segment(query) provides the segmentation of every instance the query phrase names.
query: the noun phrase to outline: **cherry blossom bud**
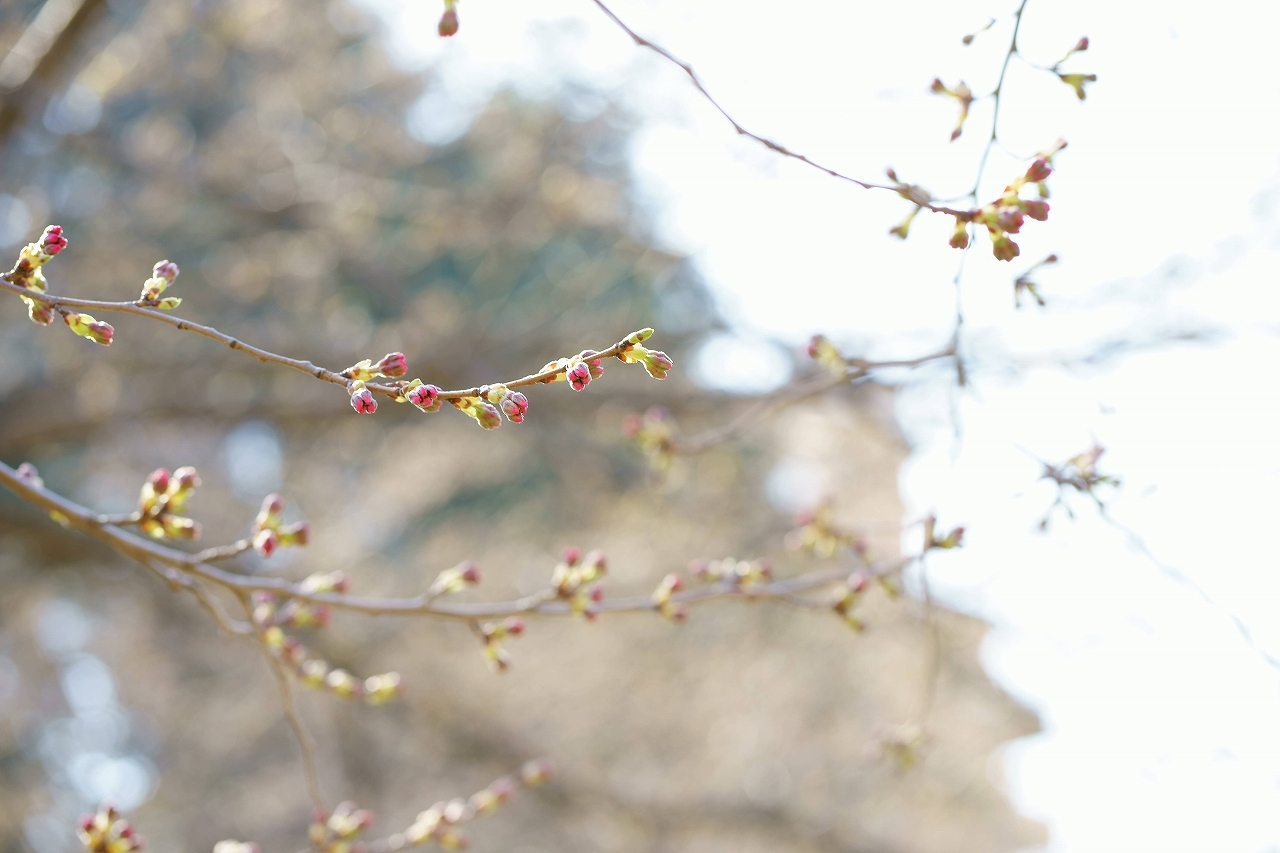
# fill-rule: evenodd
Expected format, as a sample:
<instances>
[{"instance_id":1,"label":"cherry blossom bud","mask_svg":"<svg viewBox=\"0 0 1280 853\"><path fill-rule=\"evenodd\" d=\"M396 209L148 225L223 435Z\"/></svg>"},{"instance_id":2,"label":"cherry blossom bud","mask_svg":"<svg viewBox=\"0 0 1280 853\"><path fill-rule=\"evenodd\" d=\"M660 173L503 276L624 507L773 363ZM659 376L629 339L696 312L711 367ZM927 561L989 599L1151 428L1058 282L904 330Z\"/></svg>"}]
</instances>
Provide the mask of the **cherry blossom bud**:
<instances>
[{"instance_id":1,"label":"cherry blossom bud","mask_svg":"<svg viewBox=\"0 0 1280 853\"><path fill-rule=\"evenodd\" d=\"M254 530L276 529L281 523L285 505L284 499L281 495L274 493L264 498L259 512L254 521Z\"/></svg>"},{"instance_id":2,"label":"cherry blossom bud","mask_svg":"<svg viewBox=\"0 0 1280 853\"><path fill-rule=\"evenodd\" d=\"M1021 253L1018 245L1003 234L992 234L993 255L999 260L1006 261L1010 261Z\"/></svg>"},{"instance_id":3,"label":"cherry blossom bud","mask_svg":"<svg viewBox=\"0 0 1280 853\"><path fill-rule=\"evenodd\" d=\"M439 395L441 391L437 386L426 384L428 385L419 385L411 389L406 396L409 402L425 412L437 411L440 407Z\"/></svg>"},{"instance_id":4,"label":"cherry blossom bud","mask_svg":"<svg viewBox=\"0 0 1280 853\"><path fill-rule=\"evenodd\" d=\"M562 562L571 567L575 566L581 559L581 550L575 547L570 546L563 549L560 558Z\"/></svg>"},{"instance_id":5,"label":"cherry blossom bud","mask_svg":"<svg viewBox=\"0 0 1280 853\"><path fill-rule=\"evenodd\" d=\"M46 326L50 324L56 316L56 310L49 304L23 296L19 298L28 306L28 315L31 320L39 325Z\"/></svg>"},{"instance_id":6,"label":"cherry blossom bud","mask_svg":"<svg viewBox=\"0 0 1280 853\"><path fill-rule=\"evenodd\" d=\"M271 557L279 547L279 538L274 530L264 528L258 531L254 536L252 540L252 546L262 557L267 558Z\"/></svg>"},{"instance_id":7,"label":"cherry blossom bud","mask_svg":"<svg viewBox=\"0 0 1280 853\"><path fill-rule=\"evenodd\" d=\"M579 363L574 365L567 370L565 375L571 387L576 391L581 391L591 382L592 378L589 366L585 363Z\"/></svg>"},{"instance_id":8,"label":"cherry blossom bud","mask_svg":"<svg viewBox=\"0 0 1280 853\"><path fill-rule=\"evenodd\" d=\"M952 248L963 249L967 247L969 243L969 238L967 224L964 220L957 218L955 221L955 226L949 244Z\"/></svg>"},{"instance_id":9,"label":"cherry blossom bud","mask_svg":"<svg viewBox=\"0 0 1280 853\"><path fill-rule=\"evenodd\" d=\"M114 333L113 327L107 323L98 321L90 315L73 312L66 312L63 316L65 324L76 334L101 345L110 345L113 339Z\"/></svg>"},{"instance_id":10,"label":"cherry blossom bud","mask_svg":"<svg viewBox=\"0 0 1280 853\"><path fill-rule=\"evenodd\" d=\"M352 383L351 405L356 412L362 414L368 414L376 412L377 408L377 403L372 394L365 386L362 381L358 380Z\"/></svg>"},{"instance_id":11,"label":"cherry blossom bud","mask_svg":"<svg viewBox=\"0 0 1280 853\"><path fill-rule=\"evenodd\" d=\"M438 34L442 37L449 37L454 35L458 32L459 26L459 21L456 9L452 3L447 3L446 8L438 23Z\"/></svg>"},{"instance_id":12,"label":"cherry blossom bud","mask_svg":"<svg viewBox=\"0 0 1280 853\"><path fill-rule=\"evenodd\" d=\"M592 379L598 379L603 375L604 369L601 359L597 357L597 352L593 350L584 350L578 355L587 365ZM652 330L647 329L642 331L646 331L652 334ZM633 337L639 335L639 333L633 333ZM649 335L645 335L643 339L647 339Z\"/></svg>"},{"instance_id":13,"label":"cherry blossom bud","mask_svg":"<svg viewBox=\"0 0 1280 853\"><path fill-rule=\"evenodd\" d=\"M491 404L485 401L479 401L473 408L473 416L479 425L485 429L495 429L501 426L501 417L498 409Z\"/></svg>"},{"instance_id":14,"label":"cherry blossom bud","mask_svg":"<svg viewBox=\"0 0 1280 853\"><path fill-rule=\"evenodd\" d=\"M520 423L524 420L529 404L526 396L519 392L509 392L502 400L500 404L501 410L512 423Z\"/></svg>"},{"instance_id":15,"label":"cherry blossom bud","mask_svg":"<svg viewBox=\"0 0 1280 853\"><path fill-rule=\"evenodd\" d=\"M374 367L375 371L387 377L395 378L403 376L407 373L407 361L403 353L397 352L386 354Z\"/></svg>"},{"instance_id":16,"label":"cherry blossom bud","mask_svg":"<svg viewBox=\"0 0 1280 853\"><path fill-rule=\"evenodd\" d=\"M1089 39L1087 36L1079 39L1072 52L1083 52L1088 50L1089 46Z\"/></svg>"},{"instance_id":17,"label":"cherry blossom bud","mask_svg":"<svg viewBox=\"0 0 1280 853\"><path fill-rule=\"evenodd\" d=\"M340 571L312 574L303 580L300 584L301 589L310 593L345 593L350 587L350 579L346 574Z\"/></svg>"},{"instance_id":18,"label":"cherry blossom bud","mask_svg":"<svg viewBox=\"0 0 1280 853\"><path fill-rule=\"evenodd\" d=\"M1037 221L1043 221L1047 220L1049 213L1049 207L1048 203L1040 200L1029 200L1024 202L1024 208L1026 215Z\"/></svg>"},{"instance_id":19,"label":"cherry blossom bud","mask_svg":"<svg viewBox=\"0 0 1280 853\"><path fill-rule=\"evenodd\" d=\"M1051 175L1053 170L1051 166L1043 156L1033 161L1026 171L1025 176L1027 181L1035 183L1041 182L1045 180Z\"/></svg>"},{"instance_id":20,"label":"cherry blossom bud","mask_svg":"<svg viewBox=\"0 0 1280 853\"><path fill-rule=\"evenodd\" d=\"M40 241L40 248L43 253L53 257L59 254L69 244L63 233L63 228L58 225L48 225L42 234Z\"/></svg>"},{"instance_id":21,"label":"cherry blossom bud","mask_svg":"<svg viewBox=\"0 0 1280 853\"><path fill-rule=\"evenodd\" d=\"M308 544L310 533L310 525L304 521L281 527L276 530L279 545L283 547L301 547Z\"/></svg>"},{"instance_id":22,"label":"cherry blossom bud","mask_svg":"<svg viewBox=\"0 0 1280 853\"><path fill-rule=\"evenodd\" d=\"M154 264L153 271L153 275L164 279L171 284L179 274L180 270L177 264L167 260L163 260Z\"/></svg>"},{"instance_id":23,"label":"cherry blossom bud","mask_svg":"<svg viewBox=\"0 0 1280 853\"><path fill-rule=\"evenodd\" d=\"M453 568L442 571L431 585L430 590L431 595L440 595L446 593L456 593L471 585L476 585L481 581L482 575L478 566L473 561L466 561Z\"/></svg>"}]
</instances>

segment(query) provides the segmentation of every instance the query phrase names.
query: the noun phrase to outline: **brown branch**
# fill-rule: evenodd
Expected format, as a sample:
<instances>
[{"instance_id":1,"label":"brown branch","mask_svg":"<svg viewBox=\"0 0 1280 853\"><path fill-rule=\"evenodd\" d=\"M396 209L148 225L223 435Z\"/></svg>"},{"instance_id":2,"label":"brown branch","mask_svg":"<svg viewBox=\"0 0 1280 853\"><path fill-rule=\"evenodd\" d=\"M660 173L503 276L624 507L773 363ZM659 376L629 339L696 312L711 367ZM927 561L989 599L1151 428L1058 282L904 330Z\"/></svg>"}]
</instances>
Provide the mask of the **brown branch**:
<instances>
[{"instance_id":1,"label":"brown branch","mask_svg":"<svg viewBox=\"0 0 1280 853\"><path fill-rule=\"evenodd\" d=\"M683 71L689 78L696 89L730 124L738 135L744 136L785 157L797 160L830 176L856 185L865 189L888 190L903 197L920 207L931 211L968 219L972 216L972 211L963 211L935 204L920 188L905 184L889 185L865 181L855 178L812 160L808 156L792 150L781 144L749 130L730 114L726 109L709 91L691 64L681 59L660 45L640 35L626 23L601 0L592 0L635 44L654 52Z\"/></svg>"},{"instance_id":2,"label":"brown branch","mask_svg":"<svg viewBox=\"0 0 1280 853\"><path fill-rule=\"evenodd\" d=\"M912 359L884 361L868 361L860 359L848 359L846 369L840 374L823 376L811 381L781 389L757 401L749 408L727 423L690 438L675 438L673 451L681 455L693 455L704 452L714 446L739 437L759 422L791 406L868 375L872 370L897 367L913 368L937 360L956 356L954 344L942 350Z\"/></svg>"},{"instance_id":3,"label":"brown branch","mask_svg":"<svg viewBox=\"0 0 1280 853\"><path fill-rule=\"evenodd\" d=\"M153 320L183 331L189 331L252 357L263 363L271 363L291 368L327 382L348 388L353 381L340 372L321 367L308 360L291 358L251 345L212 327L192 322L163 311L133 302L116 302L65 297L47 293L36 293L0 277L0 289L35 299L56 309L83 309L127 314ZM555 367L503 383L509 388L518 388L551 382L566 371L567 367ZM385 384L370 382L365 384L369 391L396 399L403 394L407 383ZM625 338L595 354L591 360L619 358L633 345ZM481 386L471 388L439 392L439 399L450 400L480 396Z\"/></svg>"}]
</instances>

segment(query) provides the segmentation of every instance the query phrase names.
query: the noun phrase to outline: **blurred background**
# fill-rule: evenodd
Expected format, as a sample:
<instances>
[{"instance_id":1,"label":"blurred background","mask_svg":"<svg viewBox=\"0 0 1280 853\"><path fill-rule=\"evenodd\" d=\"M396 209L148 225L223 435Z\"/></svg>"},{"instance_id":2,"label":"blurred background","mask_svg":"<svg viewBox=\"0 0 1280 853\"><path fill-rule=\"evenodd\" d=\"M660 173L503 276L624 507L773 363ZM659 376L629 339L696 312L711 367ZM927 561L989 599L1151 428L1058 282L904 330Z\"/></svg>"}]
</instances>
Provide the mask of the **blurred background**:
<instances>
[{"instance_id":1,"label":"blurred background","mask_svg":"<svg viewBox=\"0 0 1280 853\"><path fill-rule=\"evenodd\" d=\"M1101 2L1029 5L1020 45L1035 63L1053 63L1083 34L1093 45L1069 67L1101 76L1083 105L1062 83L1015 61L983 195L996 194L1030 153L1066 136L1048 222L1031 224L1013 265L996 264L981 238L962 279L971 387L958 391L949 365L889 374L791 411L656 478L620 436L624 416L660 402L693 434L807 370L798 345L819 330L867 357L913 357L946 343L955 302L945 222L920 219L905 245L885 233L903 217L902 201L859 191L737 138L679 71L636 48L588 2L467 0L458 37L436 37L437 4L416 2L49 0L0 4L0 247L13 255L49 221L65 226L72 246L47 269L54 292L131 299L157 259L179 262L182 315L333 369L402 349L413 374L447 388L512 376L650 324L679 368L661 385L618 365L585 392L535 388L528 422L484 434L462 416L393 407L356 419L339 390L186 335L120 317L110 350L29 322L16 299L0 317L0 459L35 462L50 487L103 511L129 511L150 469L195 464L205 481L192 506L210 545L242 536L263 494L280 489L316 532L313 547L241 567L291 577L342 568L362 592L411 594L463 557L486 570L480 597L504 598L543 586L562 546L602 547L611 555L611 592L643 592L694 556L771 556L784 574L815 567L782 547L793 513L826 497L880 556L919 549L917 521L928 510L969 529L968 548L930 561L930 581L945 599L938 688L920 761L908 767L875 755L879 738L921 715L933 646L917 597L871 600L862 636L826 615L730 604L698 611L684 627L637 615L594 624L540 622L511 644L513 671L494 676L464 626L343 617L307 644L360 674L397 668L409 686L403 702L375 710L305 693L302 711L319 740L324 793L375 808L387 833L439 798L470 792L536 754L556 758L558 782L473 827L477 850L1263 850L1280 848L1280 705L1276 675L1240 637L1228 613L1243 619L1262 647L1280 650L1273 614L1280 581L1266 535L1280 461L1274 442L1276 197L1274 13L1247 2L1122 10ZM103 796L129 807L155 850L205 850L228 836L283 850L302 839L308 809L295 747L262 659L148 576L3 497L0 540L0 844L41 853L75 849L71 821ZM871 179L886 165L945 196L968 189L990 114L980 103L960 141L946 145L955 109L926 91L934 75L989 90L1008 42L1012 9L932 2L872 9L815 0L787 4L619 0L622 18L690 61L745 125L846 172ZM1110 448L1102 466L1125 479L1112 511L1214 600L1171 580L1088 510L1037 535L1034 524L1053 499L1032 456L1062 460L1097 439ZM1047 308L1014 310L1011 278L1051 250L1064 260L1040 278ZM966 49L959 38L999 18Z\"/></svg>"}]
</instances>

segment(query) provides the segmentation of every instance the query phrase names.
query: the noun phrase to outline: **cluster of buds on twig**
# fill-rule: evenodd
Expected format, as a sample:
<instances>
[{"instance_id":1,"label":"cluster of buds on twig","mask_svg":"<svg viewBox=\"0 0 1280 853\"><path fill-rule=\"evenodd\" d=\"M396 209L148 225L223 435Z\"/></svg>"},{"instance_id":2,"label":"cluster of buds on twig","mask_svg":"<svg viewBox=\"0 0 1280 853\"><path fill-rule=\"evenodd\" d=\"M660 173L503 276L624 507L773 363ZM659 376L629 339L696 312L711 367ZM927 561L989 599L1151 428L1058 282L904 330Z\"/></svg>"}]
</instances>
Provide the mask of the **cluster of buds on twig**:
<instances>
[{"instance_id":1,"label":"cluster of buds on twig","mask_svg":"<svg viewBox=\"0 0 1280 853\"><path fill-rule=\"evenodd\" d=\"M314 809L308 833L312 848L317 853L363 853L367 846L360 841L360 835L374 823L374 814L367 810L359 809L353 802L342 802L330 813L320 808Z\"/></svg>"},{"instance_id":2,"label":"cluster of buds on twig","mask_svg":"<svg viewBox=\"0 0 1280 853\"><path fill-rule=\"evenodd\" d=\"M833 597L832 608L835 613L852 628L858 631L864 630L865 626L854 612L855 608L862 596L870 587L871 579L865 572L857 571L850 574L842 586L837 589Z\"/></svg>"},{"instance_id":3,"label":"cluster of buds on twig","mask_svg":"<svg viewBox=\"0 0 1280 853\"><path fill-rule=\"evenodd\" d=\"M180 272L177 264L167 260L161 260L154 265L152 277L144 282L140 297L135 304L144 307L153 307L165 310L170 310L179 306L183 300L178 297L161 297L162 293L173 284Z\"/></svg>"},{"instance_id":4,"label":"cluster of buds on twig","mask_svg":"<svg viewBox=\"0 0 1280 853\"><path fill-rule=\"evenodd\" d=\"M469 396L449 401L453 406L474 419L483 429L497 429L501 424L503 414L511 423L522 423L529 408L528 399L523 393L509 389L505 384L498 383L491 385L481 386L479 396Z\"/></svg>"},{"instance_id":5,"label":"cluster of buds on twig","mask_svg":"<svg viewBox=\"0 0 1280 853\"><path fill-rule=\"evenodd\" d=\"M298 522L286 525L282 523L286 503L281 495L274 493L265 497L253 524L250 541L255 551L264 558L270 557L281 547L301 547L308 543L310 536L310 525L305 522Z\"/></svg>"},{"instance_id":6,"label":"cluster of buds on twig","mask_svg":"<svg viewBox=\"0 0 1280 853\"><path fill-rule=\"evenodd\" d=\"M473 561L465 561L454 567L440 572L429 588L427 595L430 600L442 595L460 592L468 587L476 585L481 582L482 576L479 568Z\"/></svg>"},{"instance_id":7,"label":"cluster of buds on twig","mask_svg":"<svg viewBox=\"0 0 1280 853\"><path fill-rule=\"evenodd\" d=\"M1020 254L1020 247L1008 236L1019 233L1027 217L1040 221L1047 220L1050 206L1044 199L1048 197L1046 180L1053 173L1052 158L1067 145L1060 139L1056 144L1038 155L1024 173L1009 184L999 198L969 215L968 221L987 227L992 242L993 254L998 260L1009 261ZM957 216L951 246L964 249L969 239L965 218ZM1019 194L1026 184L1037 184L1040 198L1036 199L1023 199Z\"/></svg>"},{"instance_id":8,"label":"cluster of buds on twig","mask_svg":"<svg viewBox=\"0 0 1280 853\"><path fill-rule=\"evenodd\" d=\"M1089 37L1082 37L1050 70L1058 76L1061 81L1072 88L1078 99L1082 101L1086 99L1085 84L1096 82L1097 74L1067 73L1060 70L1060 66L1074 54L1088 50L1089 46Z\"/></svg>"},{"instance_id":9,"label":"cluster of buds on twig","mask_svg":"<svg viewBox=\"0 0 1280 853\"><path fill-rule=\"evenodd\" d=\"M932 203L932 195L923 187L901 181L892 167L888 167L885 171L886 175L894 185L894 188L898 195L915 205L915 206L903 221L888 231L891 235L903 240L908 237L911 225L920 211Z\"/></svg>"},{"instance_id":10,"label":"cluster of buds on twig","mask_svg":"<svg viewBox=\"0 0 1280 853\"><path fill-rule=\"evenodd\" d=\"M420 846L435 842L444 850L464 849L468 844L468 839L461 829L462 825L479 816L491 814L510 799L522 787L535 787L549 780L555 769L546 759L537 759L526 763L522 768L519 779L508 776L500 777L467 799L459 798L438 802L418 814L414 822L404 831L391 836L386 845L393 850L408 846Z\"/></svg>"},{"instance_id":11,"label":"cluster of buds on twig","mask_svg":"<svg viewBox=\"0 0 1280 853\"><path fill-rule=\"evenodd\" d=\"M441 408L443 401L440 397L441 389L434 385L424 383L419 379L414 379L403 387L400 394L396 399L397 402L409 402L424 412L436 412Z\"/></svg>"},{"instance_id":12,"label":"cluster of buds on twig","mask_svg":"<svg viewBox=\"0 0 1280 853\"><path fill-rule=\"evenodd\" d=\"M594 620L597 614L597 605L603 600L604 590L602 579L607 572L606 556L602 551L594 550L583 556L579 548L567 547L562 553L559 561L552 573L551 585L557 597L568 602L573 613L581 615L590 620Z\"/></svg>"},{"instance_id":13,"label":"cluster of buds on twig","mask_svg":"<svg viewBox=\"0 0 1280 853\"><path fill-rule=\"evenodd\" d=\"M476 630L483 643L483 653L488 663L495 671L504 672L510 668L512 661L510 654L503 648L500 641L509 637L518 637L524 633L525 627L524 621L517 617L510 617L498 622L486 622L478 626Z\"/></svg>"},{"instance_id":14,"label":"cluster of buds on twig","mask_svg":"<svg viewBox=\"0 0 1280 853\"><path fill-rule=\"evenodd\" d=\"M805 552L821 559L830 559L843 549L848 548L865 563L869 558L867 543L863 537L843 529L835 523L833 506L830 501L826 501L811 509L802 511L796 515L797 527L788 533L785 542L790 549Z\"/></svg>"},{"instance_id":15,"label":"cluster of buds on twig","mask_svg":"<svg viewBox=\"0 0 1280 853\"><path fill-rule=\"evenodd\" d=\"M574 391L584 390L590 382L601 377L604 371L602 360L596 357L596 351L587 349L575 356L547 363L539 372L544 373L553 370L561 369L561 373L544 381L549 383L567 381ZM645 332L652 333L650 329L635 333L630 337L637 337ZM649 334L645 334L640 340L647 338Z\"/></svg>"},{"instance_id":16,"label":"cluster of buds on twig","mask_svg":"<svg viewBox=\"0 0 1280 853\"><path fill-rule=\"evenodd\" d=\"M5 280L23 288L34 295L20 297L27 306L30 319L40 325L49 325L57 314L61 314L66 324L75 334L102 345L110 345L114 336L114 328L109 324L98 321L90 315L54 307L37 295L47 292L47 282L41 268L69 244L60 225L51 225L46 227L39 241L30 243L23 248L13 269L4 275Z\"/></svg>"},{"instance_id":17,"label":"cluster of buds on twig","mask_svg":"<svg viewBox=\"0 0 1280 853\"><path fill-rule=\"evenodd\" d=\"M407 374L407 361L403 353L395 352L384 356L376 363L369 359L363 360L343 371L340 375L349 380L348 388L351 405L356 412L362 414L370 414L378 410L376 401L365 384L377 377L399 378Z\"/></svg>"},{"instance_id":18,"label":"cluster of buds on twig","mask_svg":"<svg viewBox=\"0 0 1280 853\"><path fill-rule=\"evenodd\" d=\"M929 515L923 520L924 534L924 551L935 550L933 549L949 550L962 547L965 528L961 526L955 527L943 535L939 535L936 528L937 520L933 515Z\"/></svg>"},{"instance_id":19,"label":"cluster of buds on twig","mask_svg":"<svg viewBox=\"0 0 1280 853\"><path fill-rule=\"evenodd\" d=\"M394 672L374 675L362 680L343 669L331 667L325 660L310 656L307 648L294 637L285 632L285 628L326 628L330 622L331 612L327 606L291 599L282 603L272 592L258 591L251 599L252 617L267 651L294 673L303 684L311 688L324 690L344 699L363 698L369 705L382 705L401 692L401 676ZM312 574L299 585L305 592L319 594L347 592L350 582L342 572Z\"/></svg>"},{"instance_id":20,"label":"cluster of buds on twig","mask_svg":"<svg viewBox=\"0 0 1280 853\"><path fill-rule=\"evenodd\" d=\"M193 467L187 466L178 469L171 474L166 468L157 469L149 475L140 492L138 508L138 526L142 532L156 539L198 539L201 532L199 523L190 518L180 515L193 492L201 483L198 473Z\"/></svg>"},{"instance_id":21,"label":"cluster of buds on twig","mask_svg":"<svg viewBox=\"0 0 1280 853\"><path fill-rule=\"evenodd\" d=\"M694 559L689 565L689 570L697 580L706 583L720 583L746 589L754 585L769 582L773 576L772 564L766 558L749 561L727 557L720 559Z\"/></svg>"},{"instance_id":22,"label":"cluster of buds on twig","mask_svg":"<svg viewBox=\"0 0 1280 853\"><path fill-rule=\"evenodd\" d=\"M1031 275L1037 270L1047 265L1054 265L1060 260L1056 254L1050 254L1040 261L1036 263L1019 275L1014 280L1014 299L1016 308L1022 308L1022 296L1024 292L1030 295L1042 308L1046 303L1039 291L1037 283L1031 279Z\"/></svg>"},{"instance_id":23,"label":"cluster of buds on twig","mask_svg":"<svg viewBox=\"0 0 1280 853\"><path fill-rule=\"evenodd\" d=\"M444 11L438 23L438 34L442 37L449 37L454 35L458 32L459 26L459 21L456 9L457 0L445 0L444 7Z\"/></svg>"},{"instance_id":24,"label":"cluster of buds on twig","mask_svg":"<svg viewBox=\"0 0 1280 853\"><path fill-rule=\"evenodd\" d=\"M975 99L973 94L969 87L962 80L953 87L948 87L939 79L935 77L930 87L931 92L953 99L958 103L960 110L956 125L951 133L950 140L954 141L960 137L963 131L963 126L967 118L972 104Z\"/></svg>"},{"instance_id":25,"label":"cluster of buds on twig","mask_svg":"<svg viewBox=\"0 0 1280 853\"><path fill-rule=\"evenodd\" d=\"M1097 490L1100 486L1119 487L1122 480L1112 475L1102 474L1098 469L1098 461L1106 450L1096 441L1090 448L1057 465L1041 461L1043 469L1040 479L1048 479L1055 483L1058 493L1055 501L1049 508L1038 524L1040 530L1047 530L1053 511L1061 505L1069 518L1074 519L1075 514L1065 499L1068 490L1088 496L1101 509L1105 509L1105 504Z\"/></svg>"},{"instance_id":26,"label":"cluster of buds on twig","mask_svg":"<svg viewBox=\"0 0 1280 853\"><path fill-rule=\"evenodd\" d=\"M653 405L643 415L630 412L623 421L623 434L626 439L634 443L645 457L651 470L660 475L670 470L675 456L677 427L675 420L670 411L663 406Z\"/></svg>"},{"instance_id":27,"label":"cluster of buds on twig","mask_svg":"<svg viewBox=\"0 0 1280 853\"><path fill-rule=\"evenodd\" d=\"M651 599L656 609L666 618L672 621L682 622L688 618L688 610L686 606L674 600L673 595L684 588L684 579L677 574L671 573L665 576L651 595Z\"/></svg>"},{"instance_id":28,"label":"cluster of buds on twig","mask_svg":"<svg viewBox=\"0 0 1280 853\"><path fill-rule=\"evenodd\" d=\"M122 818L119 813L112 805L103 804L95 814L86 814L79 819L77 835L86 850L92 853L128 853L139 850L143 847L144 841L135 831L128 821Z\"/></svg>"}]
</instances>

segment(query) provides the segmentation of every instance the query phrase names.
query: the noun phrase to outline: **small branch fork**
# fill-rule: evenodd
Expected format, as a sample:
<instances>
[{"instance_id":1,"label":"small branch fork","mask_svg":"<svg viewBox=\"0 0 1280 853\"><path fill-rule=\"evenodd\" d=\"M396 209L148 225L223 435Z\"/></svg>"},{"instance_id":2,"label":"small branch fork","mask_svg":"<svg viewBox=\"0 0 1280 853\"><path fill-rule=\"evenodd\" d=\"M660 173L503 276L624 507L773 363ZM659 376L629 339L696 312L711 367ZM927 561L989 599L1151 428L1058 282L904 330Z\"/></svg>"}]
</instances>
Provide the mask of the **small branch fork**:
<instances>
[{"instance_id":1,"label":"small branch fork","mask_svg":"<svg viewBox=\"0 0 1280 853\"><path fill-rule=\"evenodd\" d=\"M321 367L308 360L291 358L252 345L210 326L199 324L135 302L114 302L67 297L46 293L37 294L0 277L0 289L22 296L33 297L57 310L76 309L121 313L156 321L182 331L188 331L219 343L233 350L245 353L260 362L281 365L307 374L347 389L353 381L340 372ZM567 370L567 366L556 366L502 384L511 389L552 382ZM403 384L384 384L369 382L364 385L369 391L398 399L404 394ZM472 388L439 392L438 399L453 400L479 396L482 391L481 385ZM590 357L594 360L618 357L630 346L626 338Z\"/></svg>"}]
</instances>

